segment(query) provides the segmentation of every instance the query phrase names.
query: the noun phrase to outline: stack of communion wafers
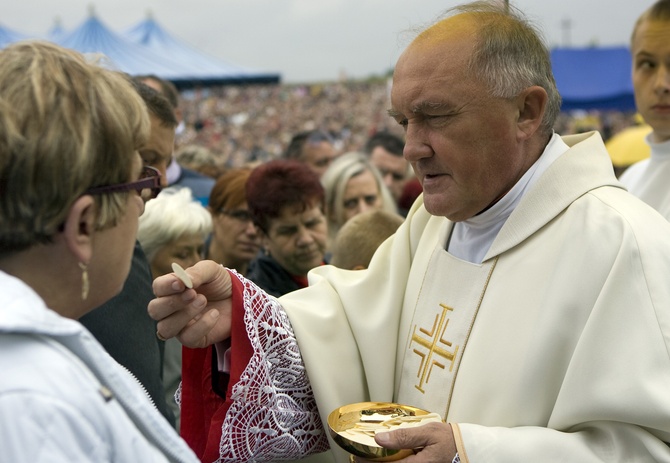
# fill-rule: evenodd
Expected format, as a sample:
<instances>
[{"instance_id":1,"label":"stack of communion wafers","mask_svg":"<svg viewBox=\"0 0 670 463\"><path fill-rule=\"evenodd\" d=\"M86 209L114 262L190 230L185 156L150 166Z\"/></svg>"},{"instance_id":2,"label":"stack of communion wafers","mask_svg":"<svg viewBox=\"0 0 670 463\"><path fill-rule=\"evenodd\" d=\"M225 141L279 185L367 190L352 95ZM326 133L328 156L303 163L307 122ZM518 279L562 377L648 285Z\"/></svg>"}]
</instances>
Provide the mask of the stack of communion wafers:
<instances>
[{"instance_id":1,"label":"stack of communion wafers","mask_svg":"<svg viewBox=\"0 0 670 463\"><path fill-rule=\"evenodd\" d=\"M348 439L369 446L378 446L374 439L375 434L379 432L385 432L400 428L420 426L429 422L442 422L440 415L436 413L430 413L423 415L411 415L407 414L402 410L399 409L394 411L382 410L377 410L371 413L366 413L365 409L361 414L360 420L351 427L345 430L339 432L339 434Z\"/></svg>"}]
</instances>

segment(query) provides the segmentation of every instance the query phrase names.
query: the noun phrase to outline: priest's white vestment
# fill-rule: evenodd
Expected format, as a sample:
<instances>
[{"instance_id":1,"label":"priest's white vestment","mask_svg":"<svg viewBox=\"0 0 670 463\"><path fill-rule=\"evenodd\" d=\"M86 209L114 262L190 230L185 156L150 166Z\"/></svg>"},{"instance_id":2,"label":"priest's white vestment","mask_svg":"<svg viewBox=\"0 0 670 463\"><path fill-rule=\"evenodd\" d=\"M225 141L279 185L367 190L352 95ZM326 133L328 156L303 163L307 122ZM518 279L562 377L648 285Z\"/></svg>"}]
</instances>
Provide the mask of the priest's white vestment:
<instances>
[{"instance_id":1,"label":"priest's white vestment","mask_svg":"<svg viewBox=\"0 0 670 463\"><path fill-rule=\"evenodd\" d=\"M650 158L640 161L632 165L621 175L620 180L629 191L629 192L638 197L661 213L666 219L670 220L670 140L660 143L651 142L648 134L647 141L651 148L651 154Z\"/></svg>"},{"instance_id":2,"label":"priest's white vestment","mask_svg":"<svg viewBox=\"0 0 670 463\"><path fill-rule=\"evenodd\" d=\"M611 162L598 133L563 137L570 149L557 159L526 194L504 225L481 264L472 264L455 258L445 251L453 222L429 214L419 199L396 234L381 246L366 271L345 271L326 265L310 272L310 287L278 299L290 318L323 423L334 408L359 401L396 401L440 413L447 422L454 423L461 461L474 463L561 462L670 462L670 353L670 225L660 214L621 188L613 173ZM347 461L342 453L337 461Z\"/></svg>"},{"instance_id":3,"label":"priest's white vestment","mask_svg":"<svg viewBox=\"0 0 670 463\"><path fill-rule=\"evenodd\" d=\"M233 313L241 310L253 353L231 396L232 404L221 428L221 461L263 461L298 456L321 446L318 421L326 423L329 412L345 404L364 401L395 401L440 413L453 426L461 462L475 463L562 462L670 462L670 224L654 209L626 191L614 176L612 164L599 134L593 133L563 137L570 149L554 160L523 196L496 237L480 265L460 260L446 251L453 222L427 213L420 198L413 206L403 226L377 250L367 270L347 271L324 265L309 272L310 286L274 300L238 274L233 295ZM346 462L348 456L331 441L332 454L317 455L316 460Z\"/></svg>"}]
</instances>

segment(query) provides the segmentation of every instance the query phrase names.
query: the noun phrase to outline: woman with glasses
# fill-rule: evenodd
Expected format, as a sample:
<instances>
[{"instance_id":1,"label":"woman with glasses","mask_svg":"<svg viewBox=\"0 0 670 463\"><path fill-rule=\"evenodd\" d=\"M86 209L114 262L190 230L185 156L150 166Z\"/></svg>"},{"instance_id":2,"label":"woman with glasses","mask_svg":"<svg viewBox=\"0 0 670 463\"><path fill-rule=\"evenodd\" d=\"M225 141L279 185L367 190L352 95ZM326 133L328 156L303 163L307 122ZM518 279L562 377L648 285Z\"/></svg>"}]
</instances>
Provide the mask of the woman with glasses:
<instances>
[{"instance_id":1,"label":"woman with glasses","mask_svg":"<svg viewBox=\"0 0 670 463\"><path fill-rule=\"evenodd\" d=\"M306 286L308 270L323 264L327 235L327 224L323 212L324 193L317 174L302 161L281 159L261 164L252 170L234 176L232 172L219 178L211 194L209 205L213 213L214 233L210 248L210 260L217 235L217 221L222 232L256 226L264 249L252 262L247 277L261 288L274 296L279 296ZM203 462L218 461L222 425L232 401L233 387L239 380L253 350L242 322L234 326L229 343L203 349L184 348L181 391L181 434ZM221 193L227 188L236 189L236 195ZM196 372L207 371L206 376L200 376ZM272 416L275 410L268 410L267 417ZM229 267L225 261L213 259Z\"/></svg>"},{"instance_id":2,"label":"woman with glasses","mask_svg":"<svg viewBox=\"0 0 670 463\"><path fill-rule=\"evenodd\" d=\"M207 210L211 216L212 230L205 243L204 256L243 275L247 275L250 263L258 254L261 246L261 237L251 219L247 202L245 187L251 172L249 168L235 168L227 171L219 176L210 193ZM182 352L182 382L179 391L181 401L180 405L180 433L203 462L217 460L212 456L218 453L218 441L209 440L211 430L220 428L227 408L223 409L216 405L223 399L226 404L227 386L230 382L231 373L229 368L222 372L216 371L209 379L192 381L193 375L188 372L201 369L203 365L211 365L213 361L222 361L227 355L224 350L219 352L212 348L202 349L195 349L183 347ZM212 460L207 456L211 445Z\"/></svg>"},{"instance_id":3,"label":"woman with glasses","mask_svg":"<svg viewBox=\"0 0 670 463\"><path fill-rule=\"evenodd\" d=\"M172 272L172 263L176 263L185 268L193 265L203 258L205 240L211 231L211 216L207 210L193 195L189 188L170 187L163 190L157 198L146 204L144 213L140 219L137 237L150 264L152 277L155 278Z\"/></svg>"},{"instance_id":4,"label":"woman with glasses","mask_svg":"<svg viewBox=\"0 0 670 463\"><path fill-rule=\"evenodd\" d=\"M244 275L248 272L249 265L259 252L261 241L258 232L251 219L246 199L245 186L251 170L244 168L230 170L219 176L210 194L208 206L212 219L213 230L207 242L205 252L206 258L213 260Z\"/></svg>"},{"instance_id":5,"label":"woman with glasses","mask_svg":"<svg viewBox=\"0 0 670 463\"><path fill-rule=\"evenodd\" d=\"M195 456L151 403L139 382L106 353L94 337L79 323L77 319L119 293L128 274L139 218L144 208L143 196L152 196L160 186L160 178L153 169L143 169L138 149L149 136L150 121L144 103L125 75L88 63L80 54L43 42L22 42L0 50L0 372L0 431L3 461L30 462L45 461L58 462L81 461L110 462L146 461L196 462Z\"/></svg>"}]
</instances>

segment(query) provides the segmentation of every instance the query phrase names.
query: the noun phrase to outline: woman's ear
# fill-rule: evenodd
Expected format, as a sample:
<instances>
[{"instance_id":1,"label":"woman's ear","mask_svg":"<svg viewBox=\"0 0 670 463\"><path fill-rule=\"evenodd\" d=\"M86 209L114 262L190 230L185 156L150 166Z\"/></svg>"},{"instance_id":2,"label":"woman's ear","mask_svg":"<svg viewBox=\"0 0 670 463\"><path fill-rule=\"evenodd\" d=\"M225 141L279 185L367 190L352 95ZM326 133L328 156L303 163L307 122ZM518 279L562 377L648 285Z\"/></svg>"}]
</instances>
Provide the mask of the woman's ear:
<instances>
[{"instance_id":1,"label":"woman's ear","mask_svg":"<svg viewBox=\"0 0 670 463\"><path fill-rule=\"evenodd\" d=\"M63 237L68 248L78 261L88 266L92 256L92 237L95 230L96 208L95 202L92 196L85 195L78 198L69 209L65 222Z\"/></svg>"},{"instance_id":2,"label":"woman's ear","mask_svg":"<svg viewBox=\"0 0 670 463\"><path fill-rule=\"evenodd\" d=\"M546 110L548 99L547 93L542 87L536 86L531 86L522 91L517 97L518 115L517 125L518 131L518 136L522 139L530 138L540 127Z\"/></svg>"}]
</instances>

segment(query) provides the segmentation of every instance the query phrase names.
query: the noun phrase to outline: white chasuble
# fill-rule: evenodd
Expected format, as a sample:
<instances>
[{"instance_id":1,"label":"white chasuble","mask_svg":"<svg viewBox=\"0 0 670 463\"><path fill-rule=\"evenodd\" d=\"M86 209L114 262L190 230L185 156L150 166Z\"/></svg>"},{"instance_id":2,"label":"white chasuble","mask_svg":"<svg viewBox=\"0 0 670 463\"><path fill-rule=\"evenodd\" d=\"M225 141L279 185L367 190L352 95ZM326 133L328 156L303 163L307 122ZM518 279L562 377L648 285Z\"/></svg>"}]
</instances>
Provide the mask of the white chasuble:
<instances>
[{"instance_id":1,"label":"white chasuble","mask_svg":"<svg viewBox=\"0 0 670 463\"><path fill-rule=\"evenodd\" d=\"M402 378L398 392L397 402L440 413L443 419L447 416L455 379L462 356L489 280L495 266L495 259L477 265L458 259L447 252L440 246L436 246L432 254L423 279L410 323L404 323L400 330L406 330L406 340L403 346L399 346L403 356L401 371Z\"/></svg>"},{"instance_id":2,"label":"white chasuble","mask_svg":"<svg viewBox=\"0 0 670 463\"><path fill-rule=\"evenodd\" d=\"M427 213L420 197L397 232L377 249L368 270L346 271L326 265L310 271L310 286L278 299L290 318L323 424L331 411L343 405L363 401L394 401L437 412L459 429L461 459L470 463L565 462L670 462L670 429L669 368L670 247L668 221L623 190L612 174L611 161L598 133L564 138L570 149L551 164L519 203L495 239L482 264L472 264L454 257L443 249L453 223ZM338 462L346 462L348 456L330 441Z\"/></svg>"}]
</instances>

